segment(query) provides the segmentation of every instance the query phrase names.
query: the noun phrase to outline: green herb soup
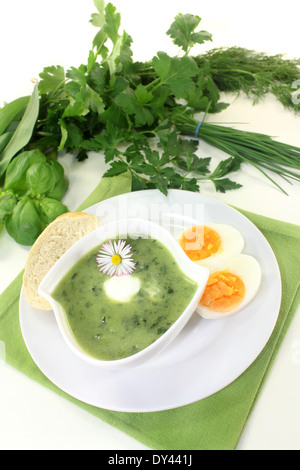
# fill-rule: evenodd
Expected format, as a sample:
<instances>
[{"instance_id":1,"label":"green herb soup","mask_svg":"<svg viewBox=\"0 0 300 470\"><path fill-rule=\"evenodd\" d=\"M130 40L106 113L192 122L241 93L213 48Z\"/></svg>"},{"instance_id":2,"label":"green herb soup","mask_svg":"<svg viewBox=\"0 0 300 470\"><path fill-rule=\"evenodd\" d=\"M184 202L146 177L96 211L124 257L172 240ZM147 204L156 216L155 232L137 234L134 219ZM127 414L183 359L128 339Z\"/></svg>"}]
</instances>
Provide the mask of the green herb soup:
<instances>
[{"instance_id":1,"label":"green herb soup","mask_svg":"<svg viewBox=\"0 0 300 470\"><path fill-rule=\"evenodd\" d=\"M91 356L103 360L115 360L130 356L144 349L160 337L179 317L195 294L197 287L196 283L186 277L179 267L172 254L159 242L153 239L131 239L127 241L132 245L132 256L136 264L136 268L131 276L124 276L117 278L111 278L100 272L96 262L96 257L100 247L95 248L76 263L55 289L53 296L61 305L66 313L69 325L77 342L83 350ZM111 297L107 285L114 280L120 283L135 283L135 290L129 298L121 301Z\"/></svg>"}]
</instances>

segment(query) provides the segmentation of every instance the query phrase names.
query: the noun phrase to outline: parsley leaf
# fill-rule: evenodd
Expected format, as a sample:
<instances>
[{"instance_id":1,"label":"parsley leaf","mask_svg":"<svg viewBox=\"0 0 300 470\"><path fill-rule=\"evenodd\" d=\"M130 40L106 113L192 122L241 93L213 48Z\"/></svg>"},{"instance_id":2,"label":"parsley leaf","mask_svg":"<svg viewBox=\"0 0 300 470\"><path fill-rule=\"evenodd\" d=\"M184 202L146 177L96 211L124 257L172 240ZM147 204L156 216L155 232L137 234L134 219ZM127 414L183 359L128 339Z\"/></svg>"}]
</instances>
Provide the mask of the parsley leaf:
<instances>
[{"instance_id":1,"label":"parsley leaf","mask_svg":"<svg viewBox=\"0 0 300 470\"><path fill-rule=\"evenodd\" d=\"M182 48L187 55L195 44L202 44L206 41L212 41L212 35L206 31L195 32L195 30L198 26L201 20L200 16L188 14L178 14L175 19L167 33L173 40L174 44Z\"/></svg>"},{"instance_id":2,"label":"parsley leaf","mask_svg":"<svg viewBox=\"0 0 300 470\"><path fill-rule=\"evenodd\" d=\"M211 177L216 179L224 176L239 169L240 169L241 164L241 160L236 157L230 157L220 162L212 174Z\"/></svg>"},{"instance_id":3,"label":"parsley leaf","mask_svg":"<svg viewBox=\"0 0 300 470\"><path fill-rule=\"evenodd\" d=\"M170 89L176 98L185 98L190 94L194 92L195 88L193 79L198 73L198 68L194 60L190 57L170 57L166 52L158 52L156 56L152 60L152 64L155 71L158 75L162 85L167 85Z\"/></svg>"},{"instance_id":4,"label":"parsley leaf","mask_svg":"<svg viewBox=\"0 0 300 470\"><path fill-rule=\"evenodd\" d=\"M141 127L145 125L151 126L154 121L154 117L149 106L148 107L148 102L151 100L153 95L140 85L134 92L131 88L128 88L119 94L115 99L116 104L118 104L126 114L133 117L135 125L138 127Z\"/></svg>"},{"instance_id":5,"label":"parsley leaf","mask_svg":"<svg viewBox=\"0 0 300 470\"><path fill-rule=\"evenodd\" d=\"M224 193L229 190L233 190L238 189L242 187L242 185L231 180L227 178L223 178L221 179L214 179L212 180L217 191L223 193Z\"/></svg>"},{"instance_id":6,"label":"parsley leaf","mask_svg":"<svg viewBox=\"0 0 300 470\"><path fill-rule=\"evenodd\" d=\"M49 67L45 67L43 71L39 75L41 79L38 86L41 95L56 91L64 83L65 79L65 72L63 67L59 66L51 66Z\"/></svg>"}]
</instances>

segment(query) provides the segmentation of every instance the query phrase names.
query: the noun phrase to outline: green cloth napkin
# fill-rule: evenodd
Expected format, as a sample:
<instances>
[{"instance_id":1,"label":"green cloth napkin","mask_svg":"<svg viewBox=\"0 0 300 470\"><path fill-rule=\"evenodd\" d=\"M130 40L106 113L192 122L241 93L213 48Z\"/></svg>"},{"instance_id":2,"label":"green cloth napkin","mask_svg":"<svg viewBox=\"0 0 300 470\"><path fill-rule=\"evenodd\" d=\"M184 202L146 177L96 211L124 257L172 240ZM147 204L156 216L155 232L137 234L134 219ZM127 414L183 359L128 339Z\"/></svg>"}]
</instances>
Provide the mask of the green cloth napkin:
<instances>
[{"instance_id":1,"label":"green cloth napkin","mask_svg":"<svg viewBox=\"0 0 300 470\"><path fill-rule=\"evenodd\" d=\"M243 211L242 212L261 230L274 250L280 268L283 285L283 297L278 321L270 339L260 355L242 375L226 388L207 398L186 406L161 412L143 413L135 413L115 412L87 405L67 395L50 382L35 365L24 344L19 325L19 299L23 273L20 273L17 277L0 297L0 341L5 342L6 362L13 367L89 412L154 450L234 450L274 361L277 353L300 302L299 276L300 254L300 227ZM103 179L87 200L80 206L80 210L109 197L131 191L131 182L127 174L115 177Z\"/></svg>"}]
</instances>

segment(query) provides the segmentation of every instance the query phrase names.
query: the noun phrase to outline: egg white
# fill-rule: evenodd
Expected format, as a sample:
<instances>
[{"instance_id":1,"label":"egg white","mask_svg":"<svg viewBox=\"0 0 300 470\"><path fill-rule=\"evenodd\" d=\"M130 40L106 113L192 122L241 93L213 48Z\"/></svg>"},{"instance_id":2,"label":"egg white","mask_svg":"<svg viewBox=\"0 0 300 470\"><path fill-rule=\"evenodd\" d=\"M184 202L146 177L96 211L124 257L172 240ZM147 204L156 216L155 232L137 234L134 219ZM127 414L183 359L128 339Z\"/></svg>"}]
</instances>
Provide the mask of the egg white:
<instances>
[{"instance_id":1,"label":"egg white","mask_svg":"<svg viewBox=\"0 0 300 470\"><path fill-rule=\"evenodd\" d=\"M204 225L212 229L218 233L221 239L221 244L219 250L206 259L195 261L195 263L205 266L213 259L219 258L220 256L237 254L241 253L244 247L244 239L242 235L239 230L234 227L230 225L217 223L205 223Z\"/></svg>"},{"instance_id":2,"label":"egg white","mask_svg":"<svg viewBox=\"0 0 300 470\"><path fill-rule=\"evenodd\" d=\"M211 274L218 271L222 271L227 269L232 273L240 277L245 285L245 295L240 305L228 312L220 312L214 311L200 304L198 306L196 310L201 317L209 319L218 319L227 317L233 315L242 310L245 306L249 304L258 292L261 282L262 275L260 266L257 260L252 256L245 254L238 254L234 256L225 256L217 258L210 258L210 262L206 265L209 269Z\"/></svg>"}]
</instances>

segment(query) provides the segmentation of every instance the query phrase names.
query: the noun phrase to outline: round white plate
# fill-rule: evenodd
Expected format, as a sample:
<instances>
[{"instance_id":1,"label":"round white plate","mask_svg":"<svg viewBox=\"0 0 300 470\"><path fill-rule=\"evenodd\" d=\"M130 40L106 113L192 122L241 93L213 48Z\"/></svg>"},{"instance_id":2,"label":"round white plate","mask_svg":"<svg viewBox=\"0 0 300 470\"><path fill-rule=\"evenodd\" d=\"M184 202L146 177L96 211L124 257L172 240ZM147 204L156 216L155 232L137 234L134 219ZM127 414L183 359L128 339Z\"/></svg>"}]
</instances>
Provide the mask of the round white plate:
<instances>
[{"instance_id":1,"label":"round white plate","mask_svg":"<svg viewBox=\"0 0 300 470\"><path fill-rule=\"evenodd\" d=\"M168 228L175 236L184 228L195 222L213 222L230 224L240 230L245 240L244 253L252 255L259 261L262 271L262 282L259 292L250 304L241 312L231 317L218 320L208 320L201 318L195 313L187 325L174 342L162 352L143 365L126 370L107 370L85 363L70 350L62 338L52 312L39 311L28 305L22 289L20 300L20 321L23 338L31 356L44 375L58 387L68 394L88 404L102 408L118 411L131 412L147 412L164 410L186 405L207 397L227 386L244 372L256 358L265 346L277 321L281 300L281 280L278 265L272 249L260 231L249 220L236 210L216 200L201 195L180 190L170 190L167 198L156 190L148 190L114 197L89 208L87 212L97 215L103 224L119 218L132 217L148 218Z\"/></svg>"}]
</instances>

